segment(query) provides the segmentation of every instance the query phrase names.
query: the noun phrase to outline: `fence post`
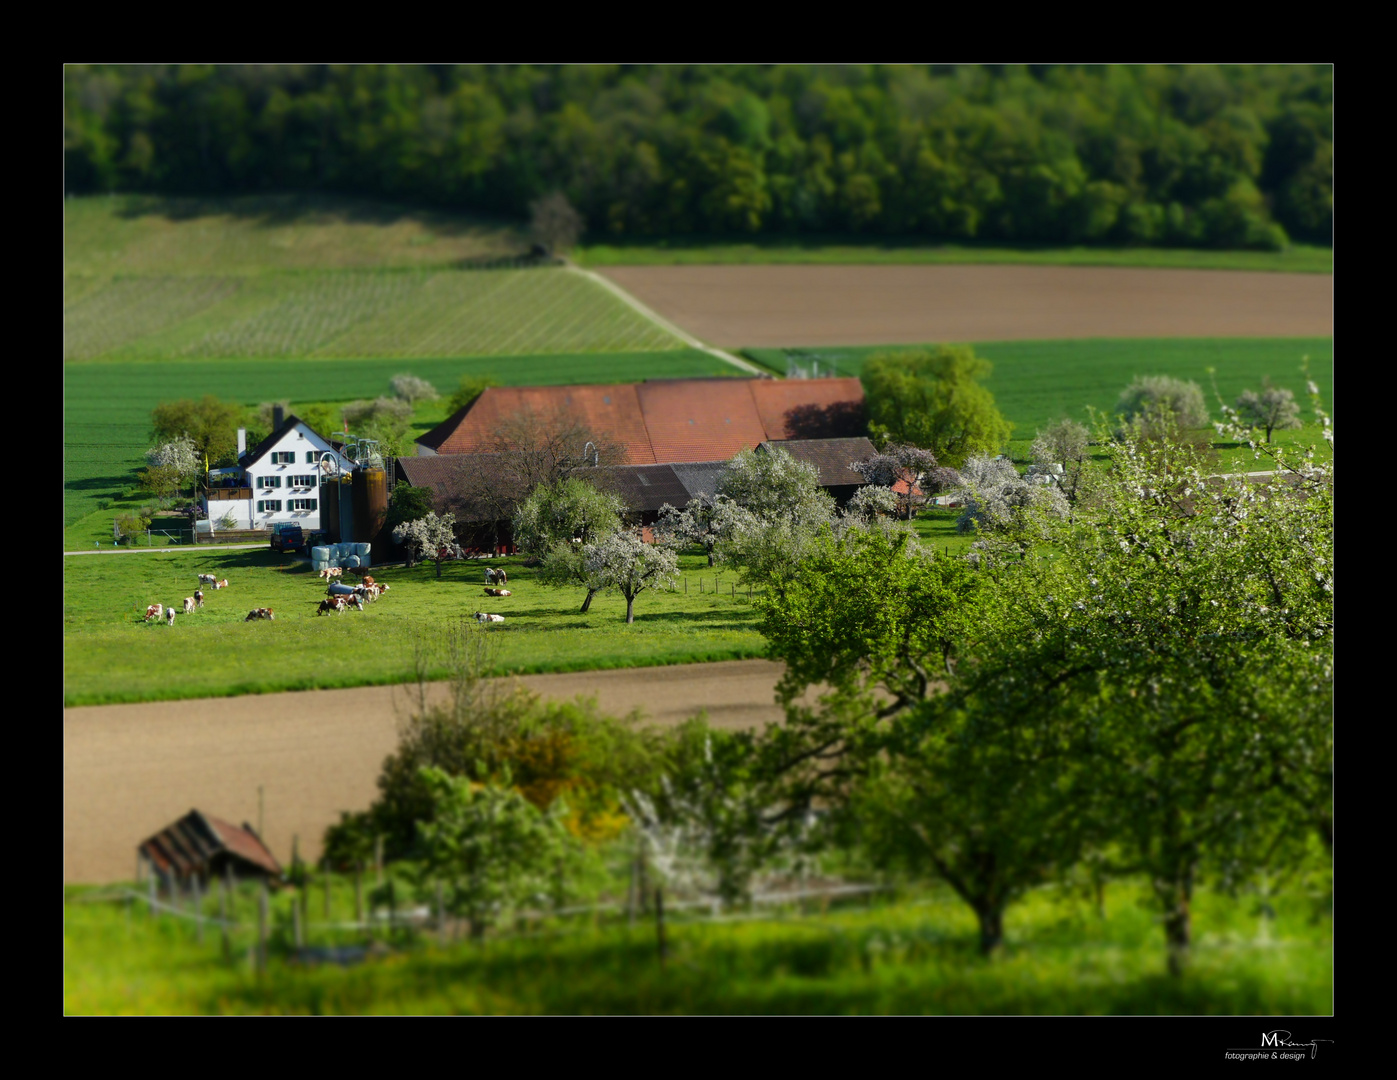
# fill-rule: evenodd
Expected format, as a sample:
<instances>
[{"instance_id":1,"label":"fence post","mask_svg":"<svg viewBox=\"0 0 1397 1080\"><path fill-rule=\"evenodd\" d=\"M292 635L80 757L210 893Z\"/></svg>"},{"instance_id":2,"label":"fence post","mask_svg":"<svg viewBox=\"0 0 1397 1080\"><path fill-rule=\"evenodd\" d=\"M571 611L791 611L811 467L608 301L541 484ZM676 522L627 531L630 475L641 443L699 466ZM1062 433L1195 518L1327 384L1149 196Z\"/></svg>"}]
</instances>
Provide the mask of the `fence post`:
<instances>
[{"instance_id":1,"label":"fence post","mask_svg":"<svg viewBox=\"0 0 1397 1080\"><path fill-rule=\"evenodd\" d=\"M153 918L156 914L156 877L153 864L150 864L148 870L148 893L149 913Z\"/></svg>"},{"instance_id":2,"label":"fence post","mask_svg":"<svg viewBox=\"0 0 1397 1080\"><path fill-rule=\"evenodd\" d=\"M301 905L298 900L298 897L293 895L292 902L293 928L293 937L294 945L298 950L303 946Z\"/></svg>"},{"instance_id":3,"label":"fence post","mask_svg":"<svg viewBox=\"0 0 1397 1080\"><path fill-rule=\"evenodd\" d=\"M362 924L364 920L363 887L363 861L356 862L354 883L355 893L355 921Z\"/></svg>"},{"instance_id":4,"label":"fence post","mask_svg":"<svg viewBox=\"0 0 1397 1080\"><path fill-rule=\"evenodd\" d=\"M229 901L231 864L225 864L229 868L221 884L219 912L220 916L221 948L225 962L231 960L231 944L228 924L229 918Z\"/></svg>"},{"instance_id":5,"label":"fence post","mask_svg":"<svg viewBox=\"0 0 1397 1080\"><path fill-rule=\"evenodd\" d=\"M328 922L331 912L331 885L330 862L328 857L322 858L323 872L324 910L324 917Z\"/></svg>"},{"instance_id":6,"label":"fence post","mask_svg":"<svg viewBox=\"0 0 1397 1080\"><path fill-rule=\"evenodd\" d=\"M383 884L383 836L380 834L375 837L375 850L374 857L375 861L376 883L376 887L381 887Z\"/></svg>"},{"instance_id":7,"label":"fence post","mask_svg":"<svg viewBox=\"0 0 1397 1080\"><path fill-rule=\"evenodd\" d=\"M202 893L197 870L192 878L192 895L196 919L196 941L201 946L204 941L204 926L202 910Z\"/></svg>"},{"instance_id":8,"label":"fence post","mask_svg":"<svg viewBox=\"0 0 1397 1080\"><path fill-rule=\"evenodd\" d=\"M444 891L442 882L438 879L435 884L435 897L439 944L444 947L447 941L446 932L446 926L444 914Z\"/></svg>"},{"instance_id":9,"label":"fence post","mask_svg":"<svg viewBox=\"0 0 1397 1080\"><path fill-rule=\"evenodd\" d=\"M666 946L664 922L663 895L663 887L657 885L655 892L656 904L656 917L658 952L660 964L663 971L666 960Z\"/></svg>"},{"instance_id":10,"label":"fence post","mask_svg":"<svg viewBox=\"0 0 1397 1080\"><path fill-rule=\"evenodd\" d=\"M268 912L268 887L266 878L262 876L258 897L258 936L256 952L256 969L259 976L265 972L267 956Z\"/></svg>"}]
</instances>

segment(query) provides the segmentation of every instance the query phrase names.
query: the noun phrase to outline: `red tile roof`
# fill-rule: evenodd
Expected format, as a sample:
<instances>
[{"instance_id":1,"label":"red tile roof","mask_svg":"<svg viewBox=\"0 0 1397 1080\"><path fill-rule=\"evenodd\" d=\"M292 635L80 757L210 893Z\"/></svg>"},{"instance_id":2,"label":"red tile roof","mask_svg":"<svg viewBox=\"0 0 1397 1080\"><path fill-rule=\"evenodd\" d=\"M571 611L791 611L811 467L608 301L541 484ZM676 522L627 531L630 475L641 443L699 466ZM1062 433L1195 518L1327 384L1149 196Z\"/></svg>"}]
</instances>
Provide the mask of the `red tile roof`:
<instances>
[{"instance_id":1,"label":"red tile roof","mask_svg":"<svg viewBox=\"0 0 1397 1080\"><path fill-rule=\"evenodd\" d=\"M625 464L641 464L725 460L764 441L805 436L791 426L791 410L844 415L860 410L864 396L857 378L794 380L712 378L700 379L653 380L637 384L488 388L470 408L460 411L417 441L438 454L482 453L492 448L492 440L512 416L529 411L541 417L570 412L596 434L624 444L628 449Z\"/></svg>"}]
</instances>

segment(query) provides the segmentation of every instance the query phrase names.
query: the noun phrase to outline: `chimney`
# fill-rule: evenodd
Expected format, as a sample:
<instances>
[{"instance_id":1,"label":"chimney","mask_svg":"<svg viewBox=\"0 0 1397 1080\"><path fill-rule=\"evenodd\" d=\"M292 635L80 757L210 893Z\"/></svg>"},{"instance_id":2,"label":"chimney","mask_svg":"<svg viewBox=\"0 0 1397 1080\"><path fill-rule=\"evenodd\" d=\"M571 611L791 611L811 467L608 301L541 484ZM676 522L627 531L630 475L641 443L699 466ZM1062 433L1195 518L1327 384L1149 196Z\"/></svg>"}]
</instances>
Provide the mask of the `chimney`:
<instances>
[{"instance_id":1,"label":"chimney","mask_svg":"<svg viewBox=\"0 0 1397 1080\"><path fill-rule=\"evenodd\" d=\"M281 405L275 404L272 411L272 422L274 431L279 429L282 425L284 421L284 413Z\"/></svg>"},{"instance_id":2,"label":"chimney","mask_svg":"<svg viewBox=\"0 0 1397 1080\"><path fill-rule=\"evenodd\" d=\"M246 428L237 428L237 451L239 460L245 455L246 449Z\"/></svg>"}]
</instances>

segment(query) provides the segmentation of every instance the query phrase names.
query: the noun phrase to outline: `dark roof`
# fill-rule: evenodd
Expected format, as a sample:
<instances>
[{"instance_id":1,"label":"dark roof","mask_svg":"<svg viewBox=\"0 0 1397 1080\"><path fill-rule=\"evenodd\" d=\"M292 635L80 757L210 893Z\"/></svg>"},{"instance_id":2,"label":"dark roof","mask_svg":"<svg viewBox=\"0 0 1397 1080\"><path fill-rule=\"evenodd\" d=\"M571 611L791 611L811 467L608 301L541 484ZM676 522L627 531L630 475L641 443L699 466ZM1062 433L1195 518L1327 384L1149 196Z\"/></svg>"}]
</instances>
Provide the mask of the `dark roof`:
<instances>
[{"instance_id":1,"label":"dark roof","mask_svg":"<svg viewBox=\"0 0 1397 1080\"><path fill-rule=\"evenodd\" d=\"M245 824L240 827L194 809L181 819L146 840L139 846L138 851L151 861L157 872L185 877L196 872L207 872L212 861L220 854L225 854L252 868L279 876L281 868L269 850L251 827Z\"/></svg>"},{"instance_id":2,"label":"dark roof","mask_svg":"<svg viewBox=\"0 0 1397 1080\"><path fill-rule=\"evenodd\" d=\"M604 486L622 498L633 511L644 513L657 513L666 503L680 509L688 504L690 495L669 464L629 465L606 467L597 471L605 475ZM584 478L586 474L577 474Z\"/></svg>"},{"instance_id":3,"label":"dark roof","mask_svg":"<svg viewBox=\"0 0 1397 1080\"><path fill-rule=\"evenodd\" d=\"M398 471L412 487L429 487L440 496L448 494L452 482L461 468L466 457L485 458L494 455L429 455L425 456L398 458L396 462Z\"/></svg>"},{"instance_id":4,"label":"dark roof","mask_svg":"<svg viewBox=\"0 0 1397 1080\"><path fill-rule=\"evenodd\" d=\"M865 460L877 452L868 438L846 438L805 440L773 440L761 444L765 449L781 448L797 460L815 465L820 472L820 482L823 488L865 484L863 477L849 466L853 462Z\"/></svg>"},{"instance_id":5,"label":"dark roof","mask_svg":"<svg viewBox=\"0 0 1397 1080\"><path fill-rule=\"evenodd\" d=\"M720 461L677 463L671 465L675 475L691 498L701 495L712 497L715 493L717 482L722 473L728 467L729 461Z\"/></svg>"}]
</instances>

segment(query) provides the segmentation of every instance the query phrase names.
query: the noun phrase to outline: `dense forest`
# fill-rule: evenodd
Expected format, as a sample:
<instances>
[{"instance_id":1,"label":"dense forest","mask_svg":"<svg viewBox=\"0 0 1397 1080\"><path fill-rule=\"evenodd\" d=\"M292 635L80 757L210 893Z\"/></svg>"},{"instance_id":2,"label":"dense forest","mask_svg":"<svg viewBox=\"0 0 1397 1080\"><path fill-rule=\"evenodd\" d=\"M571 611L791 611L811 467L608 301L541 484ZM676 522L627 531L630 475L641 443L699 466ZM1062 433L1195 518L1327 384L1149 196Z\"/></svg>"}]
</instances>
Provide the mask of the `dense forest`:
<instances>
[{"instance_id":1,"label":"dense forest","mask_svg":"<svg viewBox=\"0 0 1397 1080\"><path fill-rule=\"evenodd\" d=\"M548 191L562 190L582 214L592 237L638 238L678 235L857 233L1020 243L1077 243L1279 248L1291 239L1328 244L1332 227L1332 68L1318 67L506 66L98 66L65 69L65 184L70 193L121 191L192 195L313 190L517 216Z\"/></svg>"}]
</instances>

